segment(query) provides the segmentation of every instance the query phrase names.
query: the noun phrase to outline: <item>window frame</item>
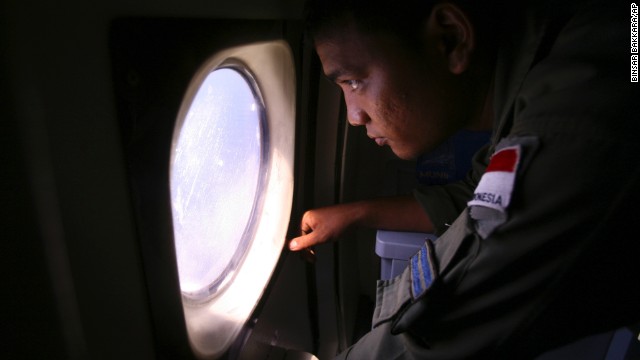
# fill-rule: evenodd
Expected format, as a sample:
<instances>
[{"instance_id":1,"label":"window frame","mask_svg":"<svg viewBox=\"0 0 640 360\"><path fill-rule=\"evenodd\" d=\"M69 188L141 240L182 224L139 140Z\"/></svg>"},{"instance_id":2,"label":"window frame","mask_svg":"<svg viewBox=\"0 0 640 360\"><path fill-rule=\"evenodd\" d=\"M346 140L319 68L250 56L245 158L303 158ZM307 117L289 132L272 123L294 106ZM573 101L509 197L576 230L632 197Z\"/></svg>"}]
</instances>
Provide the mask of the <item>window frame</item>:
<instances>
[{"instance_id":1,"label":"window frame","mask_svg":"<svg viewBox=\"0 0 640 360\"><path fill-rule=\"evenodd\" d=\"M233 281L226 284L223 289L201 301L194 301L182 293L182 303L186 328L192 350L197 358L218 358L226 352L240 334L265 291L284 247L293 203L294 175L296 87L295 70L292 51L287 43L281 39L233 47L217 52L207 60L193 76L180 108L177 119L182 118L188 110L184 100L193 98L193 83L201 83L202 75L233 63L242 63L250 72L262 96L268 133L267 147L264 153L267 158L267 169L264 179L264 189L261 208L256 218L255 234L247 251L233 276Z\"/></svg>"}]
</instances>

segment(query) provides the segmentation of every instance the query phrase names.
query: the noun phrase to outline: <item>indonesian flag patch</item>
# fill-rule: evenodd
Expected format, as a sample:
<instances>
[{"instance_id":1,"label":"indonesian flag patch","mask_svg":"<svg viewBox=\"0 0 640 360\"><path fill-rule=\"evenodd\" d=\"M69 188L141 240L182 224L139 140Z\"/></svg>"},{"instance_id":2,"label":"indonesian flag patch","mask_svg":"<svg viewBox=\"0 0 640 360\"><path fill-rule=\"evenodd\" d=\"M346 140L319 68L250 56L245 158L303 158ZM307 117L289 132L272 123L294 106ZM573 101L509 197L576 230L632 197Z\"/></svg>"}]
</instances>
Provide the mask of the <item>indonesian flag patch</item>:
<instances>
[{"instance_id":1,"label":"indonesian flag patch","mask_svg":"<svg viewBox=\"0 0 640 360\"><path fill-rule=\"evenodd\" d=\"M470 206L481 206L490 208L505 213L510 202L515 182L516 175L521 156L521 145L515 145L503 148L493 154L488 165L477 186L474 193L473 198L468 204Z\"/></svg>"}]
</instances>

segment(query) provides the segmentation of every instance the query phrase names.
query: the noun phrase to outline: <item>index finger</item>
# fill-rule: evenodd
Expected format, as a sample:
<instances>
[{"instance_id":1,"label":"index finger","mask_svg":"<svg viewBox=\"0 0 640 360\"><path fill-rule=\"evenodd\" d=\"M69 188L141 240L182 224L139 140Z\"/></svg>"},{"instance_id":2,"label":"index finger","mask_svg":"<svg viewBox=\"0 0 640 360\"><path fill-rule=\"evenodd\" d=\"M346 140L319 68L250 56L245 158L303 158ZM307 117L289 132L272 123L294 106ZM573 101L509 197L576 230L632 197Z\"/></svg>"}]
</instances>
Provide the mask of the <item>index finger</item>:
<instances>
[{"instance_id":1,"label":"index finger","mask_svg":"<svg viewBox=\"0 0 640 360\"><path fill-rule=\"evenodd\" d=\"M310 232L309 234L305 234L296 238L292 239L289 243L289 249L292 251L298 251L309 247L315 244L314 240L315 236L314 232Z\"/></svg>"}]
</instances>

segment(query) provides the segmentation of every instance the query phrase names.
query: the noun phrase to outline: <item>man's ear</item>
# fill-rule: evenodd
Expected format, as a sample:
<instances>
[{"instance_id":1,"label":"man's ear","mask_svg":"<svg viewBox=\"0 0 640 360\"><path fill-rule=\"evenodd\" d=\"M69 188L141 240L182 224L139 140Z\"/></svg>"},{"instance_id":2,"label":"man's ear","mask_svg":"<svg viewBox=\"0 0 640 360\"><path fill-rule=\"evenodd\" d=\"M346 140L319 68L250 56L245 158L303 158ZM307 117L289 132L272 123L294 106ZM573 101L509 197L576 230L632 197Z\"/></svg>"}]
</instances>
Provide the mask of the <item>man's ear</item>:
<instances>
[{"instance_id":1,"label":"man's ear","mask_svg":"<svg viewBox=\"0 0 640 360\"><path fill-rule=\"evenodd\" d=\"M435 45L437 49L444 57L450 71L454 74L460 74L467 70L476 44L476 36L474 27L468 15L460 8L456 5L448 2L443 2L435 5L426 23L427 41L435 42L431 46Z\"/></svg>"}]
</instances>

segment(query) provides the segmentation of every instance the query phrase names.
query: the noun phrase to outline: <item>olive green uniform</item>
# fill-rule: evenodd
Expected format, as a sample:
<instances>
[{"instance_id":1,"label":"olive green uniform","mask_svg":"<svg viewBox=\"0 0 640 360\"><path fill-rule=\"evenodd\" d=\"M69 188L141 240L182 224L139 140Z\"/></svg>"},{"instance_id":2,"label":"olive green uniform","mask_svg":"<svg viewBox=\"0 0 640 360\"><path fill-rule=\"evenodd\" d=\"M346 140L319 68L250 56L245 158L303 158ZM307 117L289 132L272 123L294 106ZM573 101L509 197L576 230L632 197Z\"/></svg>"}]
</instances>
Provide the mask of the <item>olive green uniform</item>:
<instances>
[{"instance_id":1,"label":"olive green uniform","mask_svg":"<svg viewBox=\"0 0 640 360\"><path fill-rule=\"evenodd\" d=\"M637 205L640 200L640 86L630 82L629 3L601 2L535 2L514 13L500 50L495 77L495 134L490 147L476 155L474 169L465 182L421 189L415 193L442 236L415 255L402 276L379 283L372 331L338 357L352 359L525 359L587 335L640 321L640 236L634 226L640 222ZM515 155L514 178L509 178L497 159L508 153ZM485 190L499 184L495 195L486 195ZM494 208L482 205L482 201L499 204ZM501 171L485 172L486 165Z\"/></svg>"}]
</instances>

